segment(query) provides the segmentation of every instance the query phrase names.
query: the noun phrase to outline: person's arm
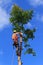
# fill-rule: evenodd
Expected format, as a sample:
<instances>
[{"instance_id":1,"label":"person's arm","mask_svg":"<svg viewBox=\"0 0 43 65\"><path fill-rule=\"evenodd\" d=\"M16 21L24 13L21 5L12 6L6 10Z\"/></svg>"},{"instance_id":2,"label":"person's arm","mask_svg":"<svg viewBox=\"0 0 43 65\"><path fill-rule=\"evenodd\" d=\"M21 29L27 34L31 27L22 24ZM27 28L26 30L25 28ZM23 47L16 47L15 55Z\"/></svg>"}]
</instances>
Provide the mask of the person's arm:
<instances>
[{"instance_id":1,"label":"person's arm","mask_svg":"<svg viewBox=\"0 0 43 65\"><path fill-rule=\"evenodd\" d=\"M20 38L21 36L22 38L23 34L22 32L16 32L16 34L20 34Z\"/></svg>"},{"instance_id":2,"label":"person's arm","mask_svg":"<svg viewBox=\"0 0 43 65\"><path fill-rule=\"evenodd\" d=\"M19 34L19 32L16 32L16 34Z\"/></svg>"},{"instance_id":3,"label":"person's arm","mask_svg":"<svg viewBox=\"0 0 43 65\"><path fill-rule=\"evenodd\" d=\"M22 32L19 33L21 38L22 36L23 38L23 33Z\"/></svg>"}]
</instances>

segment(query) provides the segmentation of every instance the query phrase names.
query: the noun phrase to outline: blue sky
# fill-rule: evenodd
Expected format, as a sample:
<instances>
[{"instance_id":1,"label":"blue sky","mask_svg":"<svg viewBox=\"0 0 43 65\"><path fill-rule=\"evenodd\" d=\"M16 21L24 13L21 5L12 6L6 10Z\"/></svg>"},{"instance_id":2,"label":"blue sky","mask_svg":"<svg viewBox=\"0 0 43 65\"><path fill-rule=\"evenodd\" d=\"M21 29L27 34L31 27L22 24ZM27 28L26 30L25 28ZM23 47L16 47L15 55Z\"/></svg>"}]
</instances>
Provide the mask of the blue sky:
<instances>
[{"instance_id":1,"label":"blue sky","mask_svg":"<svg viewBox=\"0 0 43 65\"><path fill-rule=\"evenodd\" d=\"M34 11L33 15L34 15L31 21L29 21L31 22L27 24L30 28L34 28L35 26L36 30L35 35L35 39L34 40L30 40L31 47L36 51L36 56L34 57L31 55L26 54L28 55L26 55L22 54L22 57L23 65L27 65L25 64L30 65L43 65L43 0L0 0L0 65L11 65L12 63L12 59L13 51L12 44L13 42L11 37L12 35L12 26L9 21L9 19L10 15L9 15L13 4L15 3L16 4L20 7L24 9L24 10L28 10L33 9ZM14 65L17 65L17 57L14 49ZM23 53L23 52L22 51L22 53Z\"/></svg>"}]
</instances>

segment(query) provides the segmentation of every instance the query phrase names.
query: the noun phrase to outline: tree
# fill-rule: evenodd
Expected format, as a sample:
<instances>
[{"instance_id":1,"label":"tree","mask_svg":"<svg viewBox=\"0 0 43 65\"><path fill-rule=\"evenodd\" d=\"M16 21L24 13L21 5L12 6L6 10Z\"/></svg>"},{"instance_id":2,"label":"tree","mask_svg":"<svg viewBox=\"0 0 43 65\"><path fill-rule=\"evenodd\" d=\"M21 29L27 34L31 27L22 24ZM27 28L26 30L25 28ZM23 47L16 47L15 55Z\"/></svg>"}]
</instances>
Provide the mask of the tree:
<instances>
[{"instance_id":1,"label":"tree","mask_svg":"<svg viewBox=\"0 0 43 65\"><path fill-rule=\"evenodd\" d=\"M28 21L29 23L32 18L33 14L33 10L26 10L26 11L21 8L18 6L14 4L10 13L10 22L12 23L13 29L14 31L14 29L18 32L22 32L23 33L23 37L22 38L23 42L21 43L24 43L24 49L22 50L26 49L25 53L23 54L33 54L34 57L35 55L35 53L33 49L31 48L29 43L28 40L31 39L33 40L34 38L34 32L37 30L33 29L28 29L30 28L26 29L25 30L24 25L28 23ZM21 56L18 56L19 62L18 60L18 65L21 65L22 65L21 60ZM22 47L23 49L23 46ZM21 52L22 52L22 51L21 50ZM20 63L21 64L19 64L19 63Z\"/></svg>"}]
</instances>

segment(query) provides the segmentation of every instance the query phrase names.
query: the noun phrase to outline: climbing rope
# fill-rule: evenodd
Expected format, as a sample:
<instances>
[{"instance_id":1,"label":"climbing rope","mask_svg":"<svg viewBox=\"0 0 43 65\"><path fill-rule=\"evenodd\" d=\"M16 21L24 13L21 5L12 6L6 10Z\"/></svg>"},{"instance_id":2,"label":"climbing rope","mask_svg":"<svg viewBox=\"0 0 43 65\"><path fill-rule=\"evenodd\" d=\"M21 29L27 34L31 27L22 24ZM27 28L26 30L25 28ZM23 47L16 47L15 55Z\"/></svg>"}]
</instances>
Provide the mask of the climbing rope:
<instances>
[{"instance_id":1,"label":"climbing rope","mask_svg":"<svg viewBox=\"0 0 43 65\"><path fill-rule=\"evenodd\" d=\"M11 65L14 65L14 49L13 49L12 60L11 61Z\"/></svg>"}]
</instances>

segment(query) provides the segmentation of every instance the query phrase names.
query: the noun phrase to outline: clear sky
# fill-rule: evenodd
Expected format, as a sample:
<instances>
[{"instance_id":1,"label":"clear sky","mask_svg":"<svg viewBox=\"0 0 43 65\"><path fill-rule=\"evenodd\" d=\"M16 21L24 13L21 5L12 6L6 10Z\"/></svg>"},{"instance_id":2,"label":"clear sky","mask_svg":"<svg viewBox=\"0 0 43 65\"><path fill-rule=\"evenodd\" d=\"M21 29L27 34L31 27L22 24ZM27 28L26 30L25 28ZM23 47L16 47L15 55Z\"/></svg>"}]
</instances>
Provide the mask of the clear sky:
<instances>
[{"instance_id":1,"label":"clear sky","mask_svg":"<svg viewBox=\"0 0 43 65\"><path fill-rule=\"evenodd\" d=\"M12 35L12 26L9 21L9 16L11 15L9 15L13 4L15 3L16 4L20 7L25 10L28 10L33 9L34 11L33 15L34 15L31 21L29 21L31 22L27 24L30 28L34 28L35 26L36 29L35 36L34 40L30 40L31 47L35 50L36 54L36 56L35 57L31 55L27 55L29 54L25 55L24 55L22 51L22 57L23 65L43 65L43 0L0 0L0 65L12 65L12 61L13 51L12 44L13 42L11 37ZM17 57L14 49L14 59L13 57L14 61L14 65L17 65Z\"/></svg>"}]
</instances>

